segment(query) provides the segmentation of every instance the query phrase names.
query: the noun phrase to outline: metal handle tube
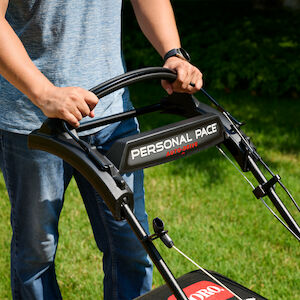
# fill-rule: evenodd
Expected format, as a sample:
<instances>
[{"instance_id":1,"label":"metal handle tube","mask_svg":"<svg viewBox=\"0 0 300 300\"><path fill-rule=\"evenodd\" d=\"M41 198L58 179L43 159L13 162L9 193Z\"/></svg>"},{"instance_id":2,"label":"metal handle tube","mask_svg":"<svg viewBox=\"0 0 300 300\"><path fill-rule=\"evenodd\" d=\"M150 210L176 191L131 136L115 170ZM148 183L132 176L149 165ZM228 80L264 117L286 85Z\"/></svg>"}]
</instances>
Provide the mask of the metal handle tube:
<instances>
[{"instance_id":1,"label":"metal handle tube","mask_svg":"<svg viewBox=\"0 0 300 300\"><path fill-rule=\"evenodd\" d=\"M142 226L137 219L130 208L127 204L123 203L122 208L125 218L138 238L141 242L143 246L160 273L172 292L173 292L177 300L188 300L187 296L186 296L181 288L170 270L166 264L158 251L151 240L148 238L148 234L145 231Z\"/></svg>"},{"instance_id":2,"label":"metal handle tube","mask_svg":"<svg viewBox=\"0 0 300 300\"><path fill-rule=\"evenodd\" d=\"M161 109L161 105L162 104L159 103L155 104L140 108L113 115L95 120L90 121L80 125L75 131L80 132L98 127L109 124L124 120L131 118L148 113L154 112L159 110Z\"/></svg>"},{"instance_id":3,"label":"metal handle tube","mask_svg":"<svg viewBox=\"0 0 300 300\"><path fill-rule=\"evenodd\" d=\"M294 219L277 194L273 188L271 188L269 193L267 194L274 205L291 230L300 238L300 230L299 226ZM251 156L248 156L248 159L249 167L254 176L258 181L261 185L262 184L267 182L267 180L256 164Z\"/></svg>"}]
</instances>

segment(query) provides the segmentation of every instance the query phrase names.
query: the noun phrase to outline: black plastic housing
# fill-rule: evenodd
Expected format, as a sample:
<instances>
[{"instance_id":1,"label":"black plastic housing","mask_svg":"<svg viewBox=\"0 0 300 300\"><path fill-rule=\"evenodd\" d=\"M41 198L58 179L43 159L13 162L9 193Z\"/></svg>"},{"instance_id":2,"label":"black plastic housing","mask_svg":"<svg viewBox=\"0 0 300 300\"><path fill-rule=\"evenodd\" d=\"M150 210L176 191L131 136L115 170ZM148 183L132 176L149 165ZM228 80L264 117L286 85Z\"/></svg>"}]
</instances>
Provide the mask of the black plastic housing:
<instances>
[{"instance_id":1,"label":"black plastic housing","mask_svg":"<svg viewBox=\"0 0 300 300\"><path fill-rule=\"evenodd\" d=\"M218 144L224 141L224 130L219 117L209 113L205 115L201 115L164 126L156 129L120 139L115 142L106 155L120 171L122 173L128 172L161 164L187 156Z\"/></svg>"},{"instance_id":2,"label":"black plastic housing","mask_svg":"<svg viewBox=\"0 0 300 300\"><path fill-rule=\"evenodd\" d=\"M89 182L95 189L100 196L105 202L116 220L122 220L121 203L126 202L132 210L134 206L133 194L128 185L124 181L124 187L121 189L116 182L110 172L101 169L89 155L72 139L66 134L60 132L60 121L55 119L48 119L39 130L36 130L31 133L28 138L28 142L29 148L46 151L60 157L80 172ZM112 163L103 155L95 149L91 148L90 150L95 158L112 171L118 174L118 171Z\"/></svg>"}]
</instances>

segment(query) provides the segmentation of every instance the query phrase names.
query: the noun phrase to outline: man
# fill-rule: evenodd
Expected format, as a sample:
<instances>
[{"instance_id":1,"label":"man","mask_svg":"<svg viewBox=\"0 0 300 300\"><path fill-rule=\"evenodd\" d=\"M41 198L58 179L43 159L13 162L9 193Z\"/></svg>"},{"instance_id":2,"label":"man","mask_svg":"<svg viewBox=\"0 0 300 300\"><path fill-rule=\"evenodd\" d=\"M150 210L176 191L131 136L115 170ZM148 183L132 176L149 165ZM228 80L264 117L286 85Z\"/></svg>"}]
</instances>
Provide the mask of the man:
<instances>
[{"instance_id":1,"label":"man","mask_svg":"<svg viewBox=\"0 0 300 300\"><path fill-rule=\"evenodd\" d=\"M103 266L105 274L104 283L104 291L105 299L132 299L151 289L152 273L152 266L149 259L126 223L115 221L103 202L84 178L59 158L41 151L30 151L27 147L27 135L33 130L39 127L46 117L61 118L77 128L84 117L101 117L126 110L131 107L127 90L123 89L99 100L88 89L101 82L124 72L121 50L121 12L122 0L107 1L103 0L59 0L55 1L37 0L0 0L0 84L0 99L1 103L0 120L0 164L11 202L11 221L13 232L11 247L11 284L13 299L62 299L55 275L54 260L58 239L57 229L59 216L63 203L64 192L72 176L76 179L88 213L98 247L104 253ZM132 0L136 16L142 30L161 56L166 58L164 66L177 72L177 80L172 84L162 80L162 85L170 95L173 91L194 93L202 87L202 76L200 71L184 59L184 51L177 53L181 46L171 6L169 0ZM115 139L139 131L135 120L129 120L108 126L97 132L88 132L86 140L101 151L106 151ZM147 217L144 206L143 181L142 171L123 175L135 194L135 213L142 224L147 228Z\"/></svg>"}]
</instances>

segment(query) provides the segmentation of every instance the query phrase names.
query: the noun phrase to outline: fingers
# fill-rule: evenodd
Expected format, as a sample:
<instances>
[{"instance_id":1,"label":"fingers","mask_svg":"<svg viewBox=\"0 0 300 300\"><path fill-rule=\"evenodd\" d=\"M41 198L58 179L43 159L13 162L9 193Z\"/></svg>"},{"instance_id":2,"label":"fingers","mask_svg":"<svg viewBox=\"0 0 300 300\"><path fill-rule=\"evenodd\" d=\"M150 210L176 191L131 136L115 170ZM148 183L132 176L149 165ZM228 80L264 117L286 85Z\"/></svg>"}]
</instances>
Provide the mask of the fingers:
<instances>
[{"instance_id":1,"label":"fingers","mask_svg":"<svg viewBox=\"0 0 300 300\"><path fill-rule=\"evenodd\" d=\"M93 118L95 116L94 112L94 108L95 108L99 100L95 94L89 91L84 91L87 92L85 96L85 101L88 106L90 110L90 111L88 115L88 116Z\"/></svg>"},{"instance_id":2,"label":"fingers","mask_svg":"<svg viewBox=\"0 0 300 300\"><path fill-rule=\"evenodd\" d=\"M59 118L64 120L74 127L79 127L79 121L83 118L87 116L94 117L94 109L98 102L99 101L96 95L91 92L81 88L77 87L54 87L47 91L47 93L39 103L38 107L39 106L43 112L47 117L55 118Z\"/></svg>"},{"instance_id":3,"label":"fingers","mask_svg":"<svg viewBox=\"0 0 300 300\"><path fill-rule=\"evenodd\" d=\"M72 100L74 105L78 110L81 115L81 118L85 117L90 115L91 111L93 111L98 102L98 100L97 96L93 93L84 89L77 87L75 87L75 92L72 96Z\"/></svg>"},{"instance_id":4,"label":"fingers","mask_svg":"<svg viewBox=\"0 0 300 300\"><path fill-rule=\"evenodd\" d=\"M195 90L194 88L194 90L199 91L203 85L202 73L196 68L194 69L197 69L193 71L195 71L192 75L191 83L195 84L194 85Z\"/></svg>"},{"instance_id":5,"label":"fingers","mask_svg":"<svg viewBox=\"0 0 300 300\"><path fill-rule=\"evenodd\" d=\"M71 126L76 128L79 127L80 124L78 119L74 114L67 112L66 112L61 119L62 119L68 122Z\"/></svg>"},{"instance_id":6,"label":"fingers","mask_svg":"<svg viewBox=\"0 0 300 300\"><path fill-rule=\"evenodd\" d=\"M166 90L169 95L171 95L173 92L173 88L171 83L166 80L162 80L161 83L162 87Z\"/></svg>"},{"instance_id":7,"label":"fingers","mask_svg":"<svg viewBox=\"0 0 300 300\"><path fill-rule=\"evenodd\" d=\"M176 57L170 57L165 63L164 67L173 70L177 73L177 77L176 81L169 85L164 81L162 81L162 85L165 90L170 94L170 90L177 92L181 92L188 93L192 94L200 90L203 84L202 75L199 69L194 66L188 62Z\"/></svg>"},{"instance_id":8,"label":"fingers","mask_svg":"<svg viewBox=\"0 0 300 300\"><path fill-rule=\"evenodd\" d=\"M79 121L83 118L87 116L92 117L92 118L95 116L94 111L94 109L97 104L99 100L95 94L89 91L85 90L81 88L75 88L77 93L73 99L73 106L71 111L70 109L70 112L77 120L75 127L79 127Z\"/></svg>"}]
</instances>

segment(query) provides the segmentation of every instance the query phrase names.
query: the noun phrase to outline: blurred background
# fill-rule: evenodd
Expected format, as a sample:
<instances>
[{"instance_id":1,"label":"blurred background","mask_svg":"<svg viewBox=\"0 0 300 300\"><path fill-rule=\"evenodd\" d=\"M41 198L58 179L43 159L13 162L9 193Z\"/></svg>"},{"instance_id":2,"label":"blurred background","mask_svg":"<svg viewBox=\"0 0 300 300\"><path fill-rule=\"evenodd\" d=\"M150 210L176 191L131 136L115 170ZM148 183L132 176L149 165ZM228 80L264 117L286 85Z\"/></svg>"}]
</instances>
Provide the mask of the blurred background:
<instances>
[{"instance_id":1,"label":"blurred background","mask_svg":"<svg viewBox=\"0 0 300 300\"><path fill-rule=\"evenodd\" d=\"M246 90L253 95L261 95L273 97L284 96L299 98L300 92L300 20L299 16L300 0L225 0L221 1L215 0L172 0L182 41L182 46L191 54L192 62L200 68L204 75L206 88L229 92L240 90ZM124 49L129 69L152 65L161 65L161 60L138 29L128 1L126 0L124 26Z\"/></svg>"}]
</instances>

